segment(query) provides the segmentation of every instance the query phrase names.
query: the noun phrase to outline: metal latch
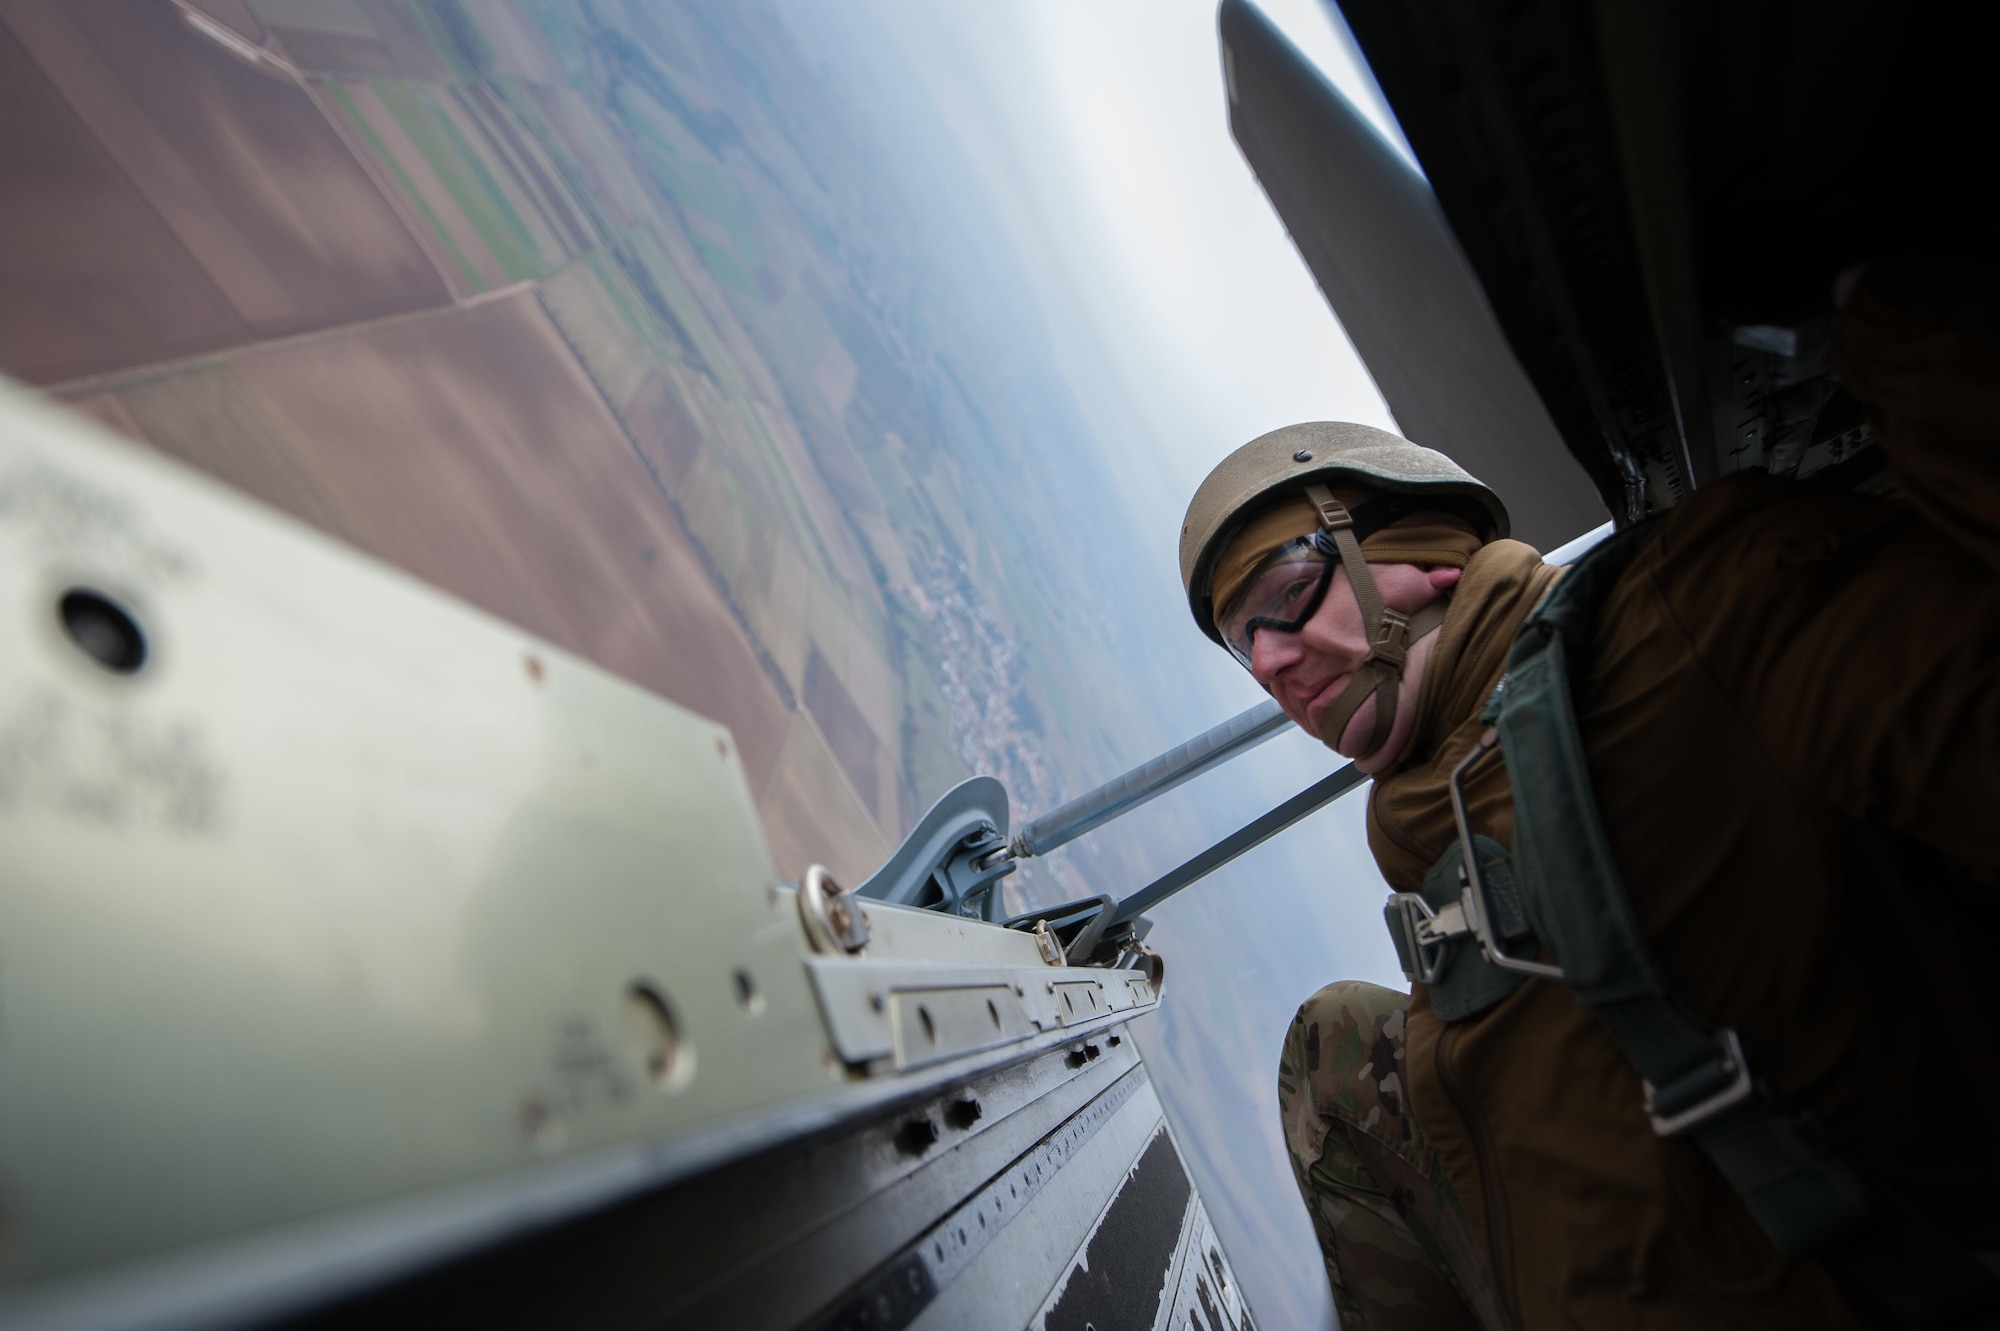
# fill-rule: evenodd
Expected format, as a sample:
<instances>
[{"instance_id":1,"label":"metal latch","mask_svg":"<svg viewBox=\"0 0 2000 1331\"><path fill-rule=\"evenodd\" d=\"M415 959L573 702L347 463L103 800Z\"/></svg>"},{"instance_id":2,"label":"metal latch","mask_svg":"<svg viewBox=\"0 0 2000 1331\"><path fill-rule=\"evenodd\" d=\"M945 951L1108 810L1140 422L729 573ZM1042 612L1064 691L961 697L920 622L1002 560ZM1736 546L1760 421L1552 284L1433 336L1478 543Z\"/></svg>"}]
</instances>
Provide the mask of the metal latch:
<instances>
[{"instance_id":1,"label":"metal latch","mask_svg":"<svg viewBox=\"0 0 2000 1331\"><path fill-rule=\"evenodd\" d=\"M1466 918L1464 901L1450 903L1441 910L1433 910L1420 894L1403 892L1391 894L1390 904L1397 912L1398 920L1414 969L1405 969L1406 978L1414 982L1433 983L1441 972L1444 960L1444 945L1452 939L1472 934L1473 930Z\"/></svg>"},{"instance_id":2,"label":"metal latch","mask_svg":"<svg viewBox=\"0 0 2000 1331\"><path fill-rule=\"evenodd\" d=\"M1668 1085L1668 1100L1678 1101L1688 1092L1719 1081L1720 1085L1691 1105L1662 1116L1656 1109L1658 1094L1652 1082L1642 1081L1643 1104L1655 1133L1662 1138L1675 1136L1704 1124L1748 1099L1755 1090L1737 1033L1729 1027L1715 1033L1717 1059L1702 1064Z\"/></svg>"},{"instance_id":3,"label":"metal latch","mask_svg":"<svg viewBox=\"0 0 2000 1331\"><path fill-rule=\"evenodd\" d=\"M1472 751L1453 769L1447 785L1461 847L1459 876L1463 889L1463 917L1469 931L1476 935L1486 959L1500 969L1538 977L1560 980L1565 978L1560 966L1508 954L1494 926L1485 881L1463 791L1463 781L1467 771L1501 744L1497 727L1488 723Z\"/></svg>"}]
</instances>

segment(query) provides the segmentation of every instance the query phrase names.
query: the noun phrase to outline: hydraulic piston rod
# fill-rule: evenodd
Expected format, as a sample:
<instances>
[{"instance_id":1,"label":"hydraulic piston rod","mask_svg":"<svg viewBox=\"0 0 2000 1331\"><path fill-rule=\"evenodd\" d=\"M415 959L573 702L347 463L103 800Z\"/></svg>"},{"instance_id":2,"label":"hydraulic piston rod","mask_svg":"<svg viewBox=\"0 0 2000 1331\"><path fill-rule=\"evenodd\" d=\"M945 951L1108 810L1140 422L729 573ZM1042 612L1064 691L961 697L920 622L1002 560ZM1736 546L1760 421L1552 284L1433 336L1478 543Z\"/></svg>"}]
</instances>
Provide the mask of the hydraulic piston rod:
<instances>
[{"instance_id":1,"label":"hydraulic piston rod","mask_svg":"<svg viewBox=\"0 0 2000 1331\"><path fill-rule=\"evenodd\" d=\"M1109 922L1112 926L1131 920L1301 820L1369 778L1351 762L1116 904Z\"/></svg>"},{"instance_id":2,"label":"hydraulic piston rod","mask_svg":"<svg viewBox=\"0 0 2000 1331\"><path fill-rule=\"evenodd\" d=\"M1262 703L1023 826L1012 839L1010 850L1014 859L1043 855L1267 740L1290 723L1276 701Z\"/></svg>"}]
</instances>

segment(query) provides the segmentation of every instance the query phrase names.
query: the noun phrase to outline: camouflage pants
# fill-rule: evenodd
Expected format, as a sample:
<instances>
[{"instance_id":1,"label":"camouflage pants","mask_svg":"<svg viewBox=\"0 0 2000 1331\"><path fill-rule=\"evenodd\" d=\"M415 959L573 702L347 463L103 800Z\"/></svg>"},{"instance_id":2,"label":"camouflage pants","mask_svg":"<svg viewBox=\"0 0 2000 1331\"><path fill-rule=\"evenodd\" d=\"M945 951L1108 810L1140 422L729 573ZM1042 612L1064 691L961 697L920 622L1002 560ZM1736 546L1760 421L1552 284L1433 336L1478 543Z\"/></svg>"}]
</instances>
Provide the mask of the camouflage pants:
<instances>
[{"instance_id":1,"label":"camouflage pants","mask_svg":"<svg viewBox=\"0 0 2000 1331\"><path fill-rule=\"evenodd\" d=\"M1473 1226L1460 1207L1426 1139L1407 1111L1405 1037L1408 996L1373 984L1340 981L1319 991L1301 1007L1285 1039L1279 1074L1280 1103L1288 1154L1318 1238L1344 1331L1503 1331L1507 1324Z\"/></svg>"}]
</instances>

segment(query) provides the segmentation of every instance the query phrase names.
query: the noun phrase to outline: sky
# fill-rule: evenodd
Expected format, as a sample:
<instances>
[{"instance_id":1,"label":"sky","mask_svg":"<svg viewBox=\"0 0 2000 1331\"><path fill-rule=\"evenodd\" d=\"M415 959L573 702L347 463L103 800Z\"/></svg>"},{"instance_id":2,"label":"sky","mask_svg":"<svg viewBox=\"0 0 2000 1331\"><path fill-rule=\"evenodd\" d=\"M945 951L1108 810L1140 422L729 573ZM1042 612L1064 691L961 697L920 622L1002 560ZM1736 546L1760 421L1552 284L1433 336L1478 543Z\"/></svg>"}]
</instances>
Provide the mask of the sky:
<instances>
[{"instance_id":1,"label":"sky","mask_svg":"<svg viewBox=\"0 0 2000 1331\"><path fill-rule=\"evenodd\" d=\"M1088 4L1028 3L976 7L875 0L883 34L903 47L965 154L965 164L1002 208L999 220L1019 250L1037 259L1029 268L1050 339L1102 440L1131 439L1147 463L1134 488L1150 482L1168 499L1175 528L1186 497L1227 448L1278 424L1331 412L1386 425L1392 420L1227 133L1212 4L1095 0ZM1314 0L1288 0L1286 19L1355 90L1373 87Z\"/></svg>"},{"instance_id":2,"label":"sky","mask_svg":"<svg viewBox=\"0 0 2000 1331\"><path fill-rule=\"evenodd\" d=\"M1011 249L1028 290L1019 292L1121 488L1151 577L1178 595L1176 545L1181 517L1195 486L1226 453L1262 432L1303 419L1342 419L1395 428L1395 422L1228 133L1213 0L1023 0L1001 5L936 5L923 0L868 0L867 39L883 44L882 63L921 85L909 103L954 157L982 210L978 241ZM1170 961L1162 1019L1140 1038L1191 1155L1204 1196L1266 1326L1330 1326L1324 1277L1276 1135L1275 1053L1293 1009L1317 987L1340 977L1405 987L1382 924L1383 886L1365 844L1359 791L1155 911L1154 943ZM1340 760L1297 731L1190 787L1185 798L1226 809L1233 825L1331 770ZM1265 0L1264 10L1407 158L1408 150L1343 25L1315 0ZM1183 610L1153 649L1182 659L1205 680L1210 697L1185 714L1188 735L1264 699L1244 672L1200 636ZM1160 870L1181 857L1161 847Z\"/></svg>"},{"instance_id":3,"label":"sky","mask_svg":"<svg viewBox=\"0 0 2000 1331\"><path fill-rule=\"evenodd\" d=\"M1172 579L1179 520L1196 485L1226 452L1267 430L1304 419L1342 419L1395 428L1389 412L1228 133L1213 6L1208 0L1031 0L999 6L930 5L917 0L870 0L878 33L926 83L928 96L998 214L992 220L1029 261L1030 298L1088 422L1117 465L1148 556ZM1269 0L1263 9L1406 157L1409 152L1345 27L1316 0ZM1208 665L1215 688L1244 707L1260 697L1246 678L1221 658Z\"/></svg>"}]
</instances>

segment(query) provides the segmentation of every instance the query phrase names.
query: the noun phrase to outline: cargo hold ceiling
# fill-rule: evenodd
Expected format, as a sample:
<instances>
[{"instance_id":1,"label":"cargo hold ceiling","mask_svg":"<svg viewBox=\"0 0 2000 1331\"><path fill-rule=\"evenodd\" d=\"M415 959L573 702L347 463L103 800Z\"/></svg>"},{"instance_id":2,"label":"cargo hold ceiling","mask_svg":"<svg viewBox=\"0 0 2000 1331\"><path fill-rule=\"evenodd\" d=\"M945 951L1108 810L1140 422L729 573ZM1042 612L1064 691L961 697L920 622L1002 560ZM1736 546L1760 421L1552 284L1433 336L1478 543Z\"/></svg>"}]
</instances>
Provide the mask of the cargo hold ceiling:
<instances>
[{"instance_id":1,"label":"cargo hold ceiling","mask_svg":"<svg viewBox=\"0 0 2000 1331\"><path fill-rule=\"evenodd\" d=\"M1565 446L1621 521L1670 506L1692 488L1738 468L1800 474L1868 454L1866 429L1824 364L1833 279L1843 269L1925 241L1969 214L1983 183L1976 168L2000 125L2000 104L1981 91L2000 37L2000 7L1968 3L1810 3L1806 0L1347 0L1340 8L1395 114L1493 318ZM1295 238L1325 229L1325 207L1367 207L1329 142L1328 115L1281 91L1303 62L1244 0L1224 0L1220 23L1232 84L1232 128ZM1303 238L1300 247L1338 310L1334 285ZM1430 390L1450 394L1450 378L1437 374ZM1368 266L1370 256L1345 254L1347 268ZM1317 193L1321 216L1300 204Z\"/></svg>"}]
</instances>

